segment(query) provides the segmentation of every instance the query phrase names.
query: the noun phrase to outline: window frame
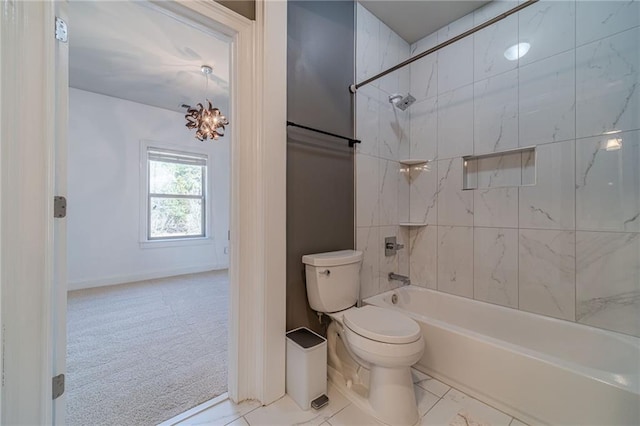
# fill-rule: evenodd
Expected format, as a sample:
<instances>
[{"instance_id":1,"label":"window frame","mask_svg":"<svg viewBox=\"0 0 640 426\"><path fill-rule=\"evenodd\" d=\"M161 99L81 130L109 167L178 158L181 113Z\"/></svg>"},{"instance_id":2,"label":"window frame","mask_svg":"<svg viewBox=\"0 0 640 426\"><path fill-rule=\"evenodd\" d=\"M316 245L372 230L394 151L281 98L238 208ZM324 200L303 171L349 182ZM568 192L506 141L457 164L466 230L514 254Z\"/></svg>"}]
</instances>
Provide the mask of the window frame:
<instances>
[{"instance_id":1,"label":"window frame","mask_svg":"<svg viewBox=\"0 0 640 426\"><path fill-rule=\"evenodd\" d=\"M188 142L183 145L178 145L146 140L142 140L140 146L140 233L140 244L142 248L154 248L212 243L211 228L210 183L210 153L204 149L192 146ZM151 200L153 195L150 190L151 181L150 177L149 156L150 150L155 150L163 153L195 157L200 157L205 161L202 179L202 195L179 195L155 194L156 198L161 197L183 199L202 199L202 234L185 236L151 237Z\"/></svg>"}]
</instances>

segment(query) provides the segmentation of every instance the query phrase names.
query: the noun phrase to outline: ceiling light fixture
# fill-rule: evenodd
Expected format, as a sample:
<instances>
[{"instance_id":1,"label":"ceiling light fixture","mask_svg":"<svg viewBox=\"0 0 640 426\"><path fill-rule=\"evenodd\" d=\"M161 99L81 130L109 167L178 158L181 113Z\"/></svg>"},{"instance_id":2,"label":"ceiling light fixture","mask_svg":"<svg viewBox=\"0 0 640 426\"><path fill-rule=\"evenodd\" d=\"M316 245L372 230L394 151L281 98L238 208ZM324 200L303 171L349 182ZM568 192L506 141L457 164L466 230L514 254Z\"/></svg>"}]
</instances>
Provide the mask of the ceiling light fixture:
<instances>
[{"instance_id":1,"label":"ceiling light fixture","mask_svg":"<svg viewBox=\"0 0 640 426\"><path fill-rule=\"evenodd\" d=\"M208 139L212 139L216 140L220 137L224 135L225 126L229 124L228 119L223 115L219 109L214 107L210 101L206 98L206 108L202 103L198 103L196 109L186 105L188 109L185 118L187 120L186 127L190 129L197 129L195 136L198 140L203 141ZM213 72L212 67L203 64L201 71L206 80L206 89L208 92L208 87L209 75Z\"/></svg>"},{"instance_id":2,"label":"ceiling light fixture","mask_svg":"<svg viewBox=\"0 0 640 426\"><path fill-rule=\"evenodd\" d=\"M509 47L505 50L504 55L507 60L514 61L522 57L527 54L530 48L531 47L529 43L523 42L524 43L519 43Z\"/></svg>"}]
</instances>

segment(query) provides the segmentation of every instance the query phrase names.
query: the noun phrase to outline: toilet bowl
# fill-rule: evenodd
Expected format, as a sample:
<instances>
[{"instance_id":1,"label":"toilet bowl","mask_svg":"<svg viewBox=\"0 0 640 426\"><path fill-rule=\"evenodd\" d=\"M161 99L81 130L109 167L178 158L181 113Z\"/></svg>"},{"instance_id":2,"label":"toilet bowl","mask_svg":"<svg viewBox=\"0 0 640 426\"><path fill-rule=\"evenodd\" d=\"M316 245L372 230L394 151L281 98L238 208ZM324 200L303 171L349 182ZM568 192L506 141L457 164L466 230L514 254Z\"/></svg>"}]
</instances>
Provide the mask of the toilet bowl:
<instances>
[{"instance_id":1,"label":"toilet bowl","mask_svg":"<svg viewBox=\"0 0 640 426\"><path fill-rule=\"evenodd\" d=\"M419 325L412 319L397 312L374 306L365 306L361 308L353 308L345 312L343 316L343 322L346 339L355 354L364 360L376 365L390 368L402 366L410 366L416 363L421 357L424 347L424 342Z\"/></svg>"},{"instance_id":2,"label":"toilet bowl","mask_svg":"<svg viewBox=\"0 0 640 426\"><path fill-rule=\"evenodd\" d=\"M425 344L419 325L414 320L395 311L373 306L355 307L359 290L359 268L363 253L353 250L342 251L303 256L303 261L306 265L307 292L311 308L318 312L328 315L332 320L328 330L329 359L340 369L343 363L336 351L337 338L341 340L352 360L369 370L369 381L367 401L372 414L382 422L393 425L414 425L419 418L410 368L421 358ZM349 386L351 381L343 369L341 373Z\"/></svg>"},{"instance_id":3,"label":"toilet bowl","mask_svg":"<svg viewBox=\"0 0 640 426\"><path fill-rule=\"evenodd\" d=\"M372 306L365 306L361 308L351 308L343 312L328 314L332 319L341 325L339 334L346 349L353 357L355 361L370 370L368 400L372 410L377 418L387 424L402 425L414 425L419 419L410 367L420 359L424 350L424 340L418 324L411 319L394 311Z\"/></svg>"}]
</instances>

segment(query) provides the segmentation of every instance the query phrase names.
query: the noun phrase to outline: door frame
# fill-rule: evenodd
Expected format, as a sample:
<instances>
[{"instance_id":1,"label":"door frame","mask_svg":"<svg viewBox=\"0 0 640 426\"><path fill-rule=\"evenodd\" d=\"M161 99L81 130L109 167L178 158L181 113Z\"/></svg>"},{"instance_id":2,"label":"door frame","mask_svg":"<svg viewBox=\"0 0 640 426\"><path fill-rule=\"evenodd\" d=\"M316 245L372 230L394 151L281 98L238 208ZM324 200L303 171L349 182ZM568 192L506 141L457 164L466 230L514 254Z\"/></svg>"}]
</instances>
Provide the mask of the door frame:
<instances>
[{"instance_id":1,"label":"door frame","mask_svg":"<svg viewBox=\"0 0 640 426\"><path fill-rule=\"evenodd\" d=\"M56 159L56 134L63 134L56 124L56 77L56 42L52 31L56 7L55 1L25 2L14 0L0 0L5 13L1 15L0 46L2 65L0 69L0 190L0 316L2 320L2 386L0 390L0 423L50 424L54 422L51 394L51 377L59 372L53 363L56 295L66 292L66 286L56 284L56 266L52 199L55 194ZM256 0L256 21L251 21L215 2L204 0L153 1L154 6L185 19L203 24L232 38L232 110L234 137L231 152L231 229L229 369L229 395L232 400L256 399L266 405L284 395L285 366L286 130L286 0ZM35 116L42 125L32 124ZM68 33L74 34L72 22Z\"/></svg>"}]
</instances>

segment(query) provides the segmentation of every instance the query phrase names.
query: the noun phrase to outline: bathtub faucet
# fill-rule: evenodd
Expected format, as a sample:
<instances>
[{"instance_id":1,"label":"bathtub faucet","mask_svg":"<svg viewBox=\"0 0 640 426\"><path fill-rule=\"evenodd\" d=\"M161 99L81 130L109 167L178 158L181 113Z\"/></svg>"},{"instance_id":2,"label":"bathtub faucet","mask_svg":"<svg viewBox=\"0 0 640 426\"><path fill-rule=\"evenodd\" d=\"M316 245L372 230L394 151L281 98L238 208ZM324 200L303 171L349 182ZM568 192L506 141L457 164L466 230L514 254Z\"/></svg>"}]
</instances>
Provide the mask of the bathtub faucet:
<instances>
[{"instance_id":1,"label":"bathtub faucet","mask_svg":"<svg viewBox=\"0 0 640 426\"><path fill-rule=\"evenodd\" d=\"M400 281L403 285L410 285L411 283L410 278L406 276L389 272L388 277L389 281L394 280Z\"/></svg>"}]
</instances>

